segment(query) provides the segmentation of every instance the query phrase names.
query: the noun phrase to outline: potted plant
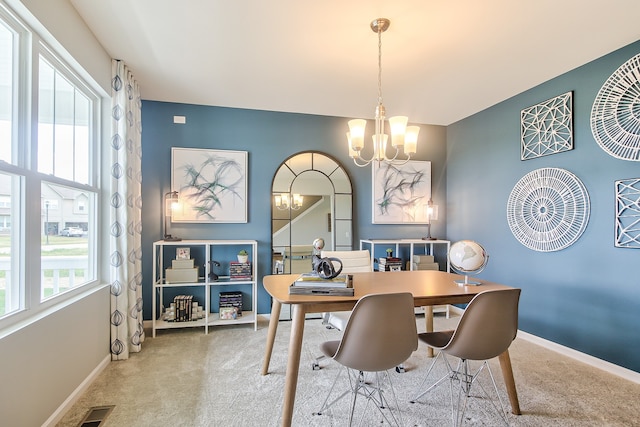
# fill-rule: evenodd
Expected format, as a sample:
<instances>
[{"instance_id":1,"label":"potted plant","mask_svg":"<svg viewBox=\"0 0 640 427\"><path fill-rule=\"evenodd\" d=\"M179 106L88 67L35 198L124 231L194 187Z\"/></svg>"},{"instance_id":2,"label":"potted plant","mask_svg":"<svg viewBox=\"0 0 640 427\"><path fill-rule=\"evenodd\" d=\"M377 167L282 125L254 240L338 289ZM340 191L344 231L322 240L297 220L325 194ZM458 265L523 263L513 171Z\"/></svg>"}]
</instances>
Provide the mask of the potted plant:
<instances>
[{"instance_id":1,"label":"potted plant","mask_svg":"<svg viewBox=\"0 0 640 427\"><path fill-rule=\"evenodd\" d=\"M248 252L244 249L243 249L239 251L237 255L238 262L243 263L247 263L248 261Z\"/></svg>"},{"instance_id":2,"label":"potted plant","mask_svg":"<svg viewBox=\"0 0 640 427\"><path fill-rule=\"evenodd\" d=\"M391 248L387 248L386 251L387 257L389 258L393 257L393 249Z\"/></svg>"}]
</instances>

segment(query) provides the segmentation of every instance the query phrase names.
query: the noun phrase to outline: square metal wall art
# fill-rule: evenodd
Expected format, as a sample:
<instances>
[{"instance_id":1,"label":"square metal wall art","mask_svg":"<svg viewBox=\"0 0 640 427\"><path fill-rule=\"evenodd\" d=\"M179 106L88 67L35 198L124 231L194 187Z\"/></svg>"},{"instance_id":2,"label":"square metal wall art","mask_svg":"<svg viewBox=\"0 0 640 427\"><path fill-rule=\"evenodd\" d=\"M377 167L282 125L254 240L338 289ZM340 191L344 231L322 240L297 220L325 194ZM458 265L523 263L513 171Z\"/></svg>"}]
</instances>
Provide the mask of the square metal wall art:
<instances>
[{"instance_id":1,"label":"square metal wall art","mask_svg":"<svg viewBox=\"0 0 640 427\"><path fill-rule=\"evenodd\" d=\"M615 246L626 248L640 248L640 178L619 180L615 182L616 192Z\"/></svg>"},{"instance_id":2,"label":"square metal wall art","mask_svg":"<svg viewBox=\"0 0 640 427\"><path fill-rule=\"evenodd\" d=\"M567 92L521 111L521 161L553 154L573 149L572 108L572 92Z\"/></svg>"}]
</instances>

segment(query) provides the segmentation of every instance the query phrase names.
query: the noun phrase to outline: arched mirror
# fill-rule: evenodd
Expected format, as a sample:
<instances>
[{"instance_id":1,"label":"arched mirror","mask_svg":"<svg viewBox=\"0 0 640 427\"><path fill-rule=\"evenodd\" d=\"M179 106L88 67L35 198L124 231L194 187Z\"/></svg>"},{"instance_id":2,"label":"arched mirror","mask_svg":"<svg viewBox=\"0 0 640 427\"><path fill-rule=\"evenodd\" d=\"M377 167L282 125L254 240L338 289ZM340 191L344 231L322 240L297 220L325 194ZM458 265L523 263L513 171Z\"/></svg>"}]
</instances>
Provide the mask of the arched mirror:
<instances>
[{"instance_id":1,"label":"arched mirror","mask_svg":"<svg viewBox=\"0 0 640 427\"><path fill-rule=\"evenodd\" d=\"M338 162L325 154L317 152L301 152L290 157L281 164L274 176L272 186L272 249L274 274L307 272L311 270L312 243L317 238L324 238L326 250L351 250L353 246L352 233L352 189L351 182L346 172Z\"/></svg>"}]
</instances>

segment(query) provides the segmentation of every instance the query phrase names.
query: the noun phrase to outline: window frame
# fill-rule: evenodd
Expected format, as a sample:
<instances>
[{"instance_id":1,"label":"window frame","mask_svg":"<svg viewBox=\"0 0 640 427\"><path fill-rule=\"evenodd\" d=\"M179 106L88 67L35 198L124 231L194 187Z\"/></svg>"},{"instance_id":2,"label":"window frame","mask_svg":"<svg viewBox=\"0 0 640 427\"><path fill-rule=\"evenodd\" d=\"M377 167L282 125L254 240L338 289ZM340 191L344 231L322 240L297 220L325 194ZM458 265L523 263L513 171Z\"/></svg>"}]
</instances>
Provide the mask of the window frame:
<instances>
[{"instance_id":1,"label":"window frame","mask_svg":"<svg viewBox=\"0 0 640 427\"><path fill-rule=\"evenodd\" d=\"M12 265L19 269L10 273L19 280L20 306L15 310L0 316L0 337L15 327L42 317L71 303L82 295L100 286L102 262L99 257L98 237L101 233L101 211L104 199L101 183L101 142L103 113L108 97L87 74L63 48L54 48L45 40L50 40L57 44L47 33L43 38L34 26L28 24L4 3L0 1L0 20L17 34L13 63L11 133L12 164L0 160L0 172L20 176L20 194L16 197L12 194L12 214L17 213L11 224ZM38 172L38 86L39 61L41 56L90 101L90 113L88 119L88 152L89 164L86 184ZM41 247L42 229L41 206L41 187L44 182L65 186L93 195L95 207L85 206L89 213L87 219L89 226L88 244L89 274L92 279L41 301ZM14 253L14 242L18 242L19 249Z\"/></svg>"}]
</instances>

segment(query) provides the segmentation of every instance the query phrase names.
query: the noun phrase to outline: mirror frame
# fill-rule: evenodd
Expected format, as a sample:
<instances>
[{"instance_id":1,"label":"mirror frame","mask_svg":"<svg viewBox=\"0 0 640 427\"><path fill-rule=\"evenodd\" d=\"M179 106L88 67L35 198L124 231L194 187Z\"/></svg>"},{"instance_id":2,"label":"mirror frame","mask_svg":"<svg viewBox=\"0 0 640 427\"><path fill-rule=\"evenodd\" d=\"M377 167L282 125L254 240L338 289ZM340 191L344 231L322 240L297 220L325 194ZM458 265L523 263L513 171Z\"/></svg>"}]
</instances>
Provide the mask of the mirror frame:
<instances>
[{"instance_id":1,"label":"mirror frame","mask_svg":"<svg viewBox=\"0 0 640 427\"><path fill-rule=\"evenodd\" d=\"M346 170L336 159L325 153L311 150L295 153L284 160L277 169L272 179L271 207L272 205L271 222L272 273L276 275L274 253L274 241L273 237L275 229L273 211L275 207L274 199L277 194L290 193L296 179L307 172L319 173L325 176L333 188L333 202L331 208L331 230L333 250L353 250L353 187L351 178ZM288 245L281 245L277 247L289 248L291 254L292 240L292 230L291 223L294 219L291 214L291 209L289 209L288 223L289 231ZM291 266L284 265L284 273L291 272ZM346 235L344 239L337 239L338 233ZM275 185L280 185L277 192ZM288 219L280 219L276 221L285 221ZM310 161L305 161L307 156ZM308 242L309 246L314 242Z\"/></svg>"}]
</instances>

